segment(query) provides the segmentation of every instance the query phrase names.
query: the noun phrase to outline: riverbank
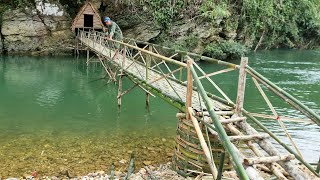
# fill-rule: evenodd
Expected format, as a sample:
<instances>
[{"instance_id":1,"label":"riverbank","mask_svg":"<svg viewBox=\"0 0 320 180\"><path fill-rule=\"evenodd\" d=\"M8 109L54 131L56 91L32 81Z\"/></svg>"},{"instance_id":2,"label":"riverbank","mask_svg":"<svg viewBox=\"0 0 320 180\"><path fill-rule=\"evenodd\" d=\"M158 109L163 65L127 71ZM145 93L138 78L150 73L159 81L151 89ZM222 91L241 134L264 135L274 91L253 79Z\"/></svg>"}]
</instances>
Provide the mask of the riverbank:
<instances>
[{"instance_id":1,"label":"riverbank","mask_svg":"<svg viewBox=\"0 0 320 180\"><path fill-rule=\"evenodd\" d=\"M26 180L38 179L55 180L62 179L78 180L107 179L111 179L112 176L115 179L124 179L127 175L127 173L122 172L118 171L108 172L101 170L90 173L86 175L80 176L74 176L72 171L68 170L63 170L65 171L59 173L61 174L57 176L52 176L38 175L38 173L37 172L33 172L29 174L24 175L20 177L12 178L6 178L6 180L28 179ZM175 172L175 171L171 170L171 163L166 163L168 164L164 164L156 166L151 165L145 166L146 167L140 169L136 172L128 176L130 180L153 179L158 179L177 180L181 180L186 179Z\"/></svg>"}]
</instances>

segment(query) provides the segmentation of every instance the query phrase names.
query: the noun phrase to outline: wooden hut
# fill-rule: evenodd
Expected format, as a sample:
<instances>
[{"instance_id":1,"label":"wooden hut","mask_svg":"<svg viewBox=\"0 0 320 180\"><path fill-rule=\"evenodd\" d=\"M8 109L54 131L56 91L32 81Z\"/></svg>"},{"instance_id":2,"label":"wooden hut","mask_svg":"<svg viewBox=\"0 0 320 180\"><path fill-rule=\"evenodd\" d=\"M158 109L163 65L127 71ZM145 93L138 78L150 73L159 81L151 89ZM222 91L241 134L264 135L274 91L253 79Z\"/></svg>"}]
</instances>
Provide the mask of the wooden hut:
<instances>
[{"instance_id":1,"label":"wooden hut","mask_svg":"<svg viewBox=\"0 0 320 180\"><path fill-rule=\"evenodd\" d=\"M77 28L78 29L87 29L102 30L104 26L98 11L90 1L86 1L82 8L80 10L77 15L73 21L72 26L72 31L75 32Z\"/></svg>"}]
</instances>

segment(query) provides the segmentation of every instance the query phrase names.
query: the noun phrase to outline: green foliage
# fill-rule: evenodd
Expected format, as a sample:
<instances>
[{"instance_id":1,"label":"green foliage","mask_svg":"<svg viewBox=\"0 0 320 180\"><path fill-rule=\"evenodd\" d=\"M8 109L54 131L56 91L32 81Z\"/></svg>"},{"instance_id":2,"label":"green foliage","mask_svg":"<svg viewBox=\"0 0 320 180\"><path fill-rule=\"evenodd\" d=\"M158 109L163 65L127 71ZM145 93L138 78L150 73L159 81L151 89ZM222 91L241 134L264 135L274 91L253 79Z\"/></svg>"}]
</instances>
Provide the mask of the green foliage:
<instances>
[{"instance_id":1,"label":"green foliage","mask_svg":"<svg viewBox=\"0 0 320 180\"><path fill-rule=\"evenodd\" d=\"M206 46L204 54L206 55L214 58L226 60L227 59L238 59L244 56L248 51L248 50L245 46L231 40L227 41L223 41L216 44L213 44L213 43Z\"/></svg>"},{"instance_id":2,"label":"green foliage","mask_svg":"<svg viewBox=\"0 0 320 180\"><path fill-rule=\"evenodd\" d=\"M152 13L154 19L157 24L164 29L168 29L171 24L171 23L175 18L179 11L183 6L184 2L184 0L177 0L173 2L166 0L146 0L148 1L144 2L150 9Z\"/></svg>"},{"instance_id":3,"label":"green foliage","mask_svg":"<svg viewBox=\"0 0 320 180\"><path fill-rule=\"evenodd\" d=\"M299 46L316 37L319 38L320 34L319 33L320 24L319 11L320 1L316 0L294 0L280 1L281 3L277 1L260 1L244 0L241 12L242 16L240 22L243 27L246 26L244 34L251 35L251 41L257 42L263 30L267 31L265 38L265 45L267 48L279 45L290 47Z\"/></svg>"},{"instance_id":4,"label":"green foliage","mask_svg":"<svg viewBox=\"0 0 320 180\"><path fill-rule=\"evenodd\" d=\"M217 25L227 31L237 32L246 43L251 46L257 44L263 33L264 35L262 45L265 48L270 48L282 46L287 47L299 47L312 43L320 43L320 15L319 11L320 7L320 0L280 0L278 1L266 0L208 0L202 4L199 10L200 16L204 18L215 25Z\"/></svg>"},{"instance_id":5,"label":"green foliage","mask_svg":"<svg viewBox=\"0 0 320 180\"><path fill-rule=\"evenodd\" d=\"M190 35L186 37L184 41L180 41L183 43L170 42L172 43L168 44L166 45L168 46L178 50L187 51L192 51L198 44L199 40L196 36L192 35Z\"/></svg>"},{"instance_id":6,"label":"green foliage","mask_svg":"<svg viewBox=\"0 0 320 180\"><path fill-rule=\"evenodd\" d=\"M201 15L202 16L209 19L209 20L217 22L218 25L224 18L227 18L231 16L231 14L228 9L228 5L225 2L217 3L216 2L212 0L208 0L200 7L200 11Z\"/></svg>"}]
</instances>

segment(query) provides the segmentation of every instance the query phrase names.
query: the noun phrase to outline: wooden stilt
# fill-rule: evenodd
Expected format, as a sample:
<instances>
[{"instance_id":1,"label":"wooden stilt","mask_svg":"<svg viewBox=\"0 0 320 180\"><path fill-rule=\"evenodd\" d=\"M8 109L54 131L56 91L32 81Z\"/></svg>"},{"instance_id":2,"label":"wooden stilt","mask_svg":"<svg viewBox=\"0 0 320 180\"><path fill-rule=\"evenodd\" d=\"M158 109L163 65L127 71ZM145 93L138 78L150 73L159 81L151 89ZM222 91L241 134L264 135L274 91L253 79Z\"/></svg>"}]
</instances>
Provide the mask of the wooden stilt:
<instances>
[{"instance_id":1,"label":"wooden stilt","mask_svg":"<svg viewBox=\"0 0 320 180\"><path fill-rule=\"evenodd\" d=\"M241 111L243 107L244 101L245 88L246 80L246 67L248 63L248 58L246 57L242 57L244 58L241 58L240 70L239 71L238 89L236 104L235 113L239 116L243 115L242 114Z\"/></svg>"}]
</instances>

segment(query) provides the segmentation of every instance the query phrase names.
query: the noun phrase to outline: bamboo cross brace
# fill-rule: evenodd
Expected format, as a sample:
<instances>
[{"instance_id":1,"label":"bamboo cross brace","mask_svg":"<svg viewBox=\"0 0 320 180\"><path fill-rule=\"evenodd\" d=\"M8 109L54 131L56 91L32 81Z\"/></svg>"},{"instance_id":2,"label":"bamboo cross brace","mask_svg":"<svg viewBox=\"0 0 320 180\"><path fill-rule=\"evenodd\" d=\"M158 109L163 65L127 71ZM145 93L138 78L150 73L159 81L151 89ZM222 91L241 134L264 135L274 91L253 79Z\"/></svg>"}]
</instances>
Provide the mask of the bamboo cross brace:
<instances>
[{"instance_id":1,"label":"bamboo cross brace","mask_svg":"<svg viewBox=\"0 0 320 180\"><path fill-rule=\"evenodd\" d=\"M221 90L217 84L213 82L211 78L207 77L206 78L218 91L229 103L233 103L232 102L225 93ZM193 64L197 67L202 74L205 75L206 73L194 62Z\"/></svg>"},{"instance_id":2,"label":"bamboo cross brace","mask_svg":"<svg viewBox=\"0 0 320 180\"><path fill-rule=\"evenodd\" d=\"M184 68L182 67L179 68L175 70L160 77L150 82L147 83L152 84L166 77L170 76L170 75L175 73L181 70L182 69Z\"/></svg>"},{"instance_id":3,"label":"bamboo cross brace","mask_svg":"<svg viewBox=\"0 0 320 180\"><path fill-rule=\"evenodd\" d=\"M165 78L164 74L165 75L161 69L162 68L158 67L159 70L162 75L163 77L164 76L164 77L164 78L169 85L180 100L183 101L179 94L177 93L175 89L167 78L166 76ZM156 61L152 58L152 59L154 62Z\"/></svg>"},{"instance_id":4,"label":"bamboo cross brace","mask_svg":"<svg viewBox=\"0 0 320 180\"><path fill-rule=\"evenodd\" d=\"M175 54L169 57L171 59L179 54L177 53L175 53Z\"/></svg>"},{"instance_id":5,"label":"bamboo cross brace","mask_svg":"<svg viewBox=\"0 0 320 180\"><path fill-rule=\"evenodd\" d=\"M121 94L116 97L119 98L125 95L131 91L136 87L139 85L137 84L134 85L134 86L125 91Z\"/></svg>"},{"instance_id":6,"label":"bamboo cross brace","mask_svg":"<svg viewBox=\"0 0 320 180\"><path fill-rule=\"evenodd\" d=\"M210 152L206 142L204 138L198 122L194 116L193 115L193 109L190 107L188 107L188 112L195 128L197 134L202 148L204 152L206 157L212 174L214 179L217 179L217 176L218 172L215 164L210 155Z\"/></svg>"},{"instance_id":7,"label":"bamboo cross brace","mask_svg":"<svg viewBox=\"0 0 320 180\"><path fill-rule=\"evenodd\" d=\"M309 118L312 119L313 117L311 116L310 118L310 114L306 111L303 109L298 106L300 105L295 104L295 103L285 96L280 92L275 89L269 85L264 81L250 71L247 71L249 74L261 83L266 87L272 92L274 93L281 98L287 103L296 109L301 112ZM316 123L315 120L314 122Z\"/></svg>"},{"instance_id":8,"label":"bamboo cross brace","mask_svg":"<svg viewBox=\"0 0 320 180\"><path fill-rule=\"evenodd\" d=\"M164 63L165 67L167 68L170 73L171 71L171 70L166 63L165 61ZM173 73L172 76L175 80L176 78Z\"/></svg>"},{"instance_id":9,"label":"bamboo cross brace","mask_svg":"<svg viewBox=\"0 0 320 180\"><path fill-rule=\"evenodd\" d=\"M156 62L156 65L152 66L151 69L153 69L158 66L162 64L163 63L164 63L163 59L161 62L157 64Z\"/></svg>"},{"instance_id":10,"label":"bamboo cross brace","mask_svg":"<svg viewBox=\"0 0 320 180\"><path fill-rule=\"evenodd\" d=\"M285 125L281 120L281 119L275 109L266 95L259 84L256 79L252 77L252 79L255 85L258 89L264 99L272 112L273 112L274 116L276 116L279 124L284 131L294 147L299 155L302 159L303 157L296 144L287 130L286 126Z\"/></svg>"},{"instance_id":11,"label":"bamboo cross brace","mask_svg":"<svg viewBox=\"0 0 320 180\"><path fill-rule=\"evenodd\" d=\"M142 86L131 78L129 78L133 83L138 84L139 87L144 91L153 97L157 97L154 95L149 91Z\"/></svg>"},{"instance_id":12,"label":"bamboo cross brace","mask_svg":"<svg viewBox=\"0 0 320 180\"><path fill-rule=\"evenodd\" d=\"M293 118L285 116L281 116L282 121L289 121L302 123L306 123L315 124L314 122L309 119ZM277 120L277 117L272 115L263 114L259 113L250 113L252 116L257 117L269 119Z\"/></svg>"},{"instance_id":13,"label":"bamboo cross brace","mask_svg":"<svg viewBox=\"0 0 320 180\"><path fill-rule=\"evenodd\" d=\"M229 68L215 72L207 74L203 75L205 76L199 77L200 80L204 78L214 76L220 74L229 72L234 70L236 69Z\"/></svg>"},{"instance_id":14,"label":"bamboo cross brace","mask_svg":"<svg viewBox=\"0 0 320 180\"><path fill-rule=\"evenodd\" d=\"M110 73L108 69L108 66L107 68L103 61L101 57L99 55L98 57L99 59L104 68L110 79L113 79L111 80L116 81L112 75Z\"/></svg>"},{"instance_id":15,"label":"bamboo cross brace","mask_svg":"<svg viewBox=\"0 0 320 180\"><path fill-rule=\"evenodd\" d=\"M223 70L222 70L207 74L205 72L205 75L198 78L200 79L200 80L205 78L208 77L214 76L220 74L229 72L234 70L236 69L228 68ZM186 83L186 81L182 82L185 83Z\"/></svg>"}]
</instances>

